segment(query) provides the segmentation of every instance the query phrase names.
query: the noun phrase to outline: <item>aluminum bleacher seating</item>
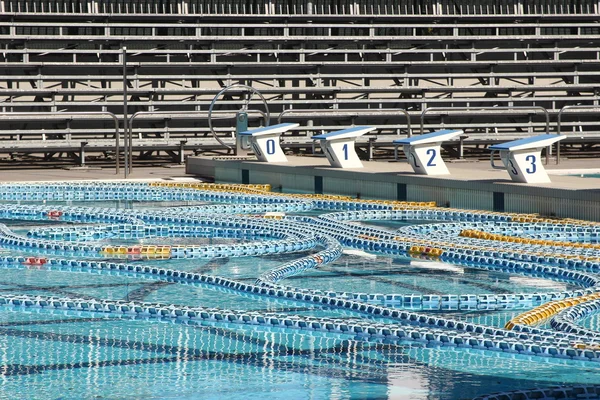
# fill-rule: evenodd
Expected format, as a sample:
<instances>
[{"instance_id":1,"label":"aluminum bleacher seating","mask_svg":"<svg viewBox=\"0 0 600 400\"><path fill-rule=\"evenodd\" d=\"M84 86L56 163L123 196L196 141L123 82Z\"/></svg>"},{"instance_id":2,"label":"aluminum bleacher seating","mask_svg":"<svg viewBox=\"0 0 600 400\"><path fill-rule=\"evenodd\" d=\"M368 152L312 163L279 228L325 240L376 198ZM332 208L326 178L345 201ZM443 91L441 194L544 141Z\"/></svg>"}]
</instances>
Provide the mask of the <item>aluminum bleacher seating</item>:
<instances>
[{"instance_id":1,"label":"aluminum bleacher seating","mask_svg":"<svg viewBox=\"0 0 600 400\"><path fill-rule=\"evenodd\" d=\"M424 110L431 107L470 107L482 109L501 107L544 107L551 117L551 130L556 130L556 117L564 106L599 104L600 31L598 2L583 0L569 6L558 0L525 2L479 0L461 3L427 0L403 4L390 0L310 0L116 0L100 1L0 0L0 11L11 18L0 19L0 90L1 112L73 112L108 111L123 117L123 46L127 47L128 114L140 111L204 112L221 88L236 83L254 86L266 97L273 116L280 115L285 110L312 111L301 116L289 114L282 122L299 121L303 129L284 134L282 146L309 150L312 135L356 125L374 125L378 129L357 143L370 156L373 147L392 148L393 140L412 134L405 117L395 110L407 110L414 128ZM412 129L416 134L445 129L463 129L468 136L466 145L484 146L518 137L548 133L543 116L530 112L511 114L484 110L476 114L430 114L424 119L423 132ZM52 140L63 143L65 150L76 152L82 141L111 140L115 134L110 120L5 121L4 113L0 121L0 151L5 153L17 148L30 153L37 143ZM185 120L173 115L137 119L132 130L137 143L160 150L160 143L187 141L185 151L201 152L219 150L219 145L209 132L205 116ZM567 147L600 140L600 121L591 110L568 113L562 122L561 131L568 136L561 145ZM234 93L219 103L220 110L236 111L247 101L243 95ZM234 119L216 120L216 131L223 140L231 140ZM253 99L249 107L261 108L258 99Z\"/></svg>"}]
</instances>

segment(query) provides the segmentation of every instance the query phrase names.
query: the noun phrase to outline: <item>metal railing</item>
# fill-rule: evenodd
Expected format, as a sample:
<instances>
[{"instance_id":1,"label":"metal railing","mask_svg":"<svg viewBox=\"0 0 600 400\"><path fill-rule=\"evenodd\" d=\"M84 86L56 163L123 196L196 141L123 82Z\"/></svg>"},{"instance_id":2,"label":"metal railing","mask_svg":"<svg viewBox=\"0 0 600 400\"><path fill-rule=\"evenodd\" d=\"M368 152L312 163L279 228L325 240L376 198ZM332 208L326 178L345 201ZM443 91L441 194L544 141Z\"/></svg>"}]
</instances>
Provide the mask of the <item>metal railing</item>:
<instances>
[{"instance_id":1,"label":"metal railing","mask_svg":"<svg viewBox=\"0 0 600 400\"><path fill-rule=\"evenodd\" d=\"M566 111L574 109L583 110L596 110L600 111L600 105L568 105L561 108L558 114L557 119L557 133L560 134L562 133L562 114ZM560 157L560 147L557 142L557 164L559 163Z\"/></svg>"},{"instance_id":2,"label":"metal railing","mask_svg":"<svg viewBox=\"0 0 600 400\"><path fill-rule=\"evenodd\" d=\"M135 15L156 14L163 16L176 15L268 15L272 16L283 15L290 15L369 16L396 15L465 16L491 16L498 15L517 16L540 15L598 15L598 4L583 1L579 4L570 4L576 2L568 2L549 4L531 4L524 2L513 2L501 1L489 3L475 1L467 4L443 3L434 1L410 2L384 2L380 4L361 3L354 1L324 2L320 4L313 2L290 4L263 1L249 2L225 2L213 0L158 2L101 2L97 1L83 2L60 2L48 0L26 1L8 0L1 3L2 7L1 12L46 14L50 13L67 14L131 14Z\"/></svg>"},{"instance_id":3,"label":"metal railing","mask_svg":"<svg viewBox=\"0 0 600 400\"><path fill-rule=\"evenodd\" d=\"M208 117L207 117L209 128L214 138L225 147L232 149L232 148L220 140L216 134L214 127L213 129L212 120L213 108L221 96L230 91L243 93L248 92L250 95L246 98L242 107L239 111L248 113L248 107L254 94L258 95L265 109L263 114L264 126L268 126L270 123L270 113L268 103L267 101L261 92L255 88L251 86L243 84L232 84L222 89L215 95L210 104L208 111ZM237 150L237 144L236 146L236 152Z\"/></svg>"},{"instance_id":4,"label":"metal railing","mask_svg":"<svg viewBox=\"0 0 600 400\"><path fill-rule=\"evenodd\" d=\"M398 112L406 116L407 124L407 136L411 138L412 134L410 115L405 109L384 109L380 110L374 109L340 110L330 109L317 110L287 109L281 112L278 117L277 123L281 123L283 118L295 113L302 115L302 114L310 116L317 116L320 114L326 114L327 116L348 117L357 117L380 116L396 116Z\"/></svg>"},{"instance_id":5,"label":"metal railing","mask_svg":"<svg viewBox=\"0 0 600 400\"><path fill-rule=\"evenodd\" d=\"M541 111L545 114L546 120L546 132L550 133L550 115L546 108L539 106L517 106L511 107L505 106L507 107L430 107L423 110L420 117L420 131L422 135L424 132L424 121L426 114L433 112L443 113L463 111L469 114L478 113L476 112L500 111L499 114L508 115L521 114L521 111L529 112L534 111ZM548 164L548 156L551 151L551 146L549 146L546 155L545 164ZM559 149L559 145L557 141L557 149ZM492 112L491 114L496 114L496 112ZM558 163L558 156L557 158L557 165Z\"/></svg>"},{"instance_id":6,"label":"metal railing","mask_svg":"<svg viewBox=\"0 0 600 400\"><path fill-rule=\"evenodd\" d=\"M546 131L550 132L550 118L549 113L546 108L539 106L516 106L512 107L506 106L500 107L428 107L421 112L420 121L420 131L422 135L424 132L424 119L426 115L435 112L439 114L443 113L463 111L468 114L472 114L483 111L485 112L490 111L500 111L500 114L508 115L521 114L521 111L541 111L545 114L546 120ZM487 114L496 114L495 112Z\"/></svg>"},{"instance_id":7,"label":"metal railing","mask_svg":"<svg viewBox=\"0 0 600 400\"><path fill-rule=\"evenodd\" d=\"M42 113L24 112L0 112L0 119L5 119L5 118L17 120L57 120L55 119L64 120L71 120L80 117L88 117L96 115L109 116L114 120L115 126L115 148L116 170L115 174L120 174L120 153L119 146L120 148L119 137L119 120L115 114L107 111L98 111L96 112L46 112ZM62 117L60 118L45 118L47 117Z\"/></svg>"},{"instance_id":8,"label":"metal railing","mask_svg":"<svg viewBox=\"0 0 600 400\"><path fill-rule=\"evenodd\" d=\"M125 169L125 179L132 171L132 161L133 128L133 122L139 117L150 117L155 120L186 119L196 119L200 116L208 118L209 111L140 111L133 114L128 121L125 134L125 141L130 144L125 149L126 152L125 159L127 163ZM260 110L247 110L248 115L259 114L264 119L266 118L266 114ZM235 111L229 111L219 110L212 113L225 114L226 116L235 117Z\"/></svg>"}]
</instances>

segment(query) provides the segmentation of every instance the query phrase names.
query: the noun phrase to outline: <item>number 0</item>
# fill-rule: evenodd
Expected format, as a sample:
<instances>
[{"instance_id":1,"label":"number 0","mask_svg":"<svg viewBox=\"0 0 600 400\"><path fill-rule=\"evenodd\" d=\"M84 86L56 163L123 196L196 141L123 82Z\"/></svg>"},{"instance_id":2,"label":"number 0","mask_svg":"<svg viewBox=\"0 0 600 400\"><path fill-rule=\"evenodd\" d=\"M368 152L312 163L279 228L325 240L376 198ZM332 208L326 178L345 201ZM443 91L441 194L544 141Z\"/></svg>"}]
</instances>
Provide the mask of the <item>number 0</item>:
<instances>
[{"instance_id":1,"label":"number 0","mask_svg":"<svg viewBox=\"0 0 600 400\"><path fill-rule=\"evenodd\" d=\"M275 143L274 139L270 139L266 141L266 150L267 154L271 155L275 154Z\"/></svg>"}]
</instances>

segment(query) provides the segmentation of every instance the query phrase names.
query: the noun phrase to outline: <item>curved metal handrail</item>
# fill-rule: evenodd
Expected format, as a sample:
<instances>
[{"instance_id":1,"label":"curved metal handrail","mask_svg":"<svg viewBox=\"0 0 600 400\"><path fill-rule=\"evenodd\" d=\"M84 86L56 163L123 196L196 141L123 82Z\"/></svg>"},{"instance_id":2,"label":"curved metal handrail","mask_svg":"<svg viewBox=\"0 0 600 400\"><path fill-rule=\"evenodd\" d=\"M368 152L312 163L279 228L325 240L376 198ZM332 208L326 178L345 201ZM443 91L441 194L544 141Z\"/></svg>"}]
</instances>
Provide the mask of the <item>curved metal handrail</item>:
<instances>
[{"instance_id":1,"label":"curved metal handrail","mask_svg":"<svg viewBox=\"0 0 600 400\"><path fill-rule=\"evenodd\" d=\"M557 120L557 133L561 135L561 128L562 114L566 111L574 109L600 110L600 105L568 105L561 108L558 113Z\"/></svg>"},{"instance_id":2,"label":"curved metal handrail","mask_svg":"<svg viewBox=\"0 0 600 400\"><path fill-rule=\"evenodd\" d=\"M264 125L268 127L270 120L270 113L267 102L264 96L256 89L250 86L242 84L234 84L224 88L220 91L215 96L211 102L208 112L208 120L209 128L214 138L222 145L229 149L232 149L232 147L226 144L218 138L214 129L212 125L212 116L213 108L215 104L222 94L228 91L238 89L242 89L250 92L251 94L240 111L246 111L250 101L253 95L256 94L260 97L265 107L266 112L266 116L264 121Z\"/></svg>"},{"instance_id":3,"label":"curved metal handrail","mask_svg":"<svg viewBox=\"0 0 600 400\"><path fill-rule=\"evenodd\" d=\"M127 140L132 141L133 129L133 123L135 119L141 116L158 116L154 119L165 119L172 115L174 116L181 117L178 119L192 119L196 118L200 115L204 115L208 116L208 111L138 111L129 118L128 126L126 128L126 135L129 135L124 139ZM126 154L125 159L128 160L128 164L125 169L126 169L125 178L132 170L131 148L129 148L129 154ZM247 110L248 113L259 113L265 120L267 117L266 113L260 110L252 110ZM219 110L214 113L235 114L235 111ZM224 144L220 140L219 143ZM230 148L229 146L225 145L226 147Z\"/></svg>"}]
</instances>

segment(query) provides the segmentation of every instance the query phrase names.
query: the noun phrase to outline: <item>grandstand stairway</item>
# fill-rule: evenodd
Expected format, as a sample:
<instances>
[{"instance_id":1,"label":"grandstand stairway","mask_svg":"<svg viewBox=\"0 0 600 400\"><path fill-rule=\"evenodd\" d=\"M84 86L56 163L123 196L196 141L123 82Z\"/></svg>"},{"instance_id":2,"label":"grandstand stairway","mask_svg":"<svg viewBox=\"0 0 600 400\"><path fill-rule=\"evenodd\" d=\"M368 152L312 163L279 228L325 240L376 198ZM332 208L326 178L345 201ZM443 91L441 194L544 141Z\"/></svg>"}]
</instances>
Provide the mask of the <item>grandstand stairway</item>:
<instances>
[{"instance_id":1,"label":"grandstand stairway","mask_svg":"<svg viewBox=\"0 0 600 400\"><path fill-rule=\"evenodd\" d=\"M547 110L555 134L557 117L562 107L576 105L598 106L600 86L600 32L598 3L586 0L567 7L558 1L472 1L459 6L449 1L365 1L233 0L77 1L1 0L0 5L0 112L86 112L109 111L123 119L123 50L125 46L128 117L139 111L180 112L204 112L221 88L234 84L252 85L267 98L272 117L282 117L280 122L300 122L301 126L283 136L284 148L291 152L311 152L313 135L354 125L375 125L378 130L359 145L364 156L391 157L393 140L422 132L418 123L425 109L469 107L480 111L470 113L430 113L424 118L423 133L443 129L464 129L464 156L482 154L488 145L516 138L548 133L543 114L531 111L495 112L489 108L536 107ZM7 159L35 154L50 155L47 146L75 155L84 141L90 153L114 139L112 121L91 118L87 121L55 120L13 121L1 115L0 120L0 151ZM137 147L134 159L142 159L145 146L178 159L179 142L186 141L185 153L228 152L211 136L205 115L196 119L162 118L136 120L133 131ZM560 145L574 156L596 154L600 140L600 120L596 115L597 109L565 113L560 132L568 136ZM219 102L220 111L236 111L247 102L247 94L233 92ZM236 122L232 117L215 121L219 137L230 140ZM260 108L260 100L252 99L249 106ZM409 113L412 130L401 110Z\"/></svg>"}]
</instances>

